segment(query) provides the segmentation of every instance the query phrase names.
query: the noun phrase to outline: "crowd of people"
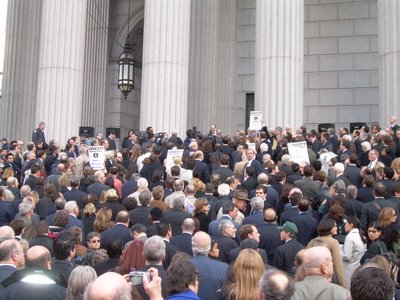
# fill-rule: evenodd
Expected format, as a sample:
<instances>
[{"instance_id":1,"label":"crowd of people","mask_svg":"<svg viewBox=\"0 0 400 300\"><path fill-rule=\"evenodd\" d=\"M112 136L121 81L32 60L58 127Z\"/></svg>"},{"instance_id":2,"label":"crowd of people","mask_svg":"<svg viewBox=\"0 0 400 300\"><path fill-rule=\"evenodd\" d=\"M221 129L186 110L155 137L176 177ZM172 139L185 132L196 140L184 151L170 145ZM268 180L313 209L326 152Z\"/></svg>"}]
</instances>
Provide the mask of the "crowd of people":
<instances>
[{"instance_id":1,"label":"crowd of people","mask_svg":"<svg viewBox=\"0 0 400 300\"><path fill-rule=\"evenodd\" d=\"M1 185L0 190L0 299L7 299L182 299L350 299L400 299L398 268L400 223L398 217L400 209L400 128L395 117L390 117L390 127L383 130L379 125L365 125L350 132L349 128L328 128L325 133L305 128L263 128L257 131L238 131L232 136L223 134L214 123L206 134L190 128L183 139L176 132L155 134L151 126L145 132L131 131L119 142L116 132L110 131L106 135L71 137L63 148L57 140L46 140L45 132L46 124L41 122L26 145L23 141L2 139L0 158ZM88 155L88 146L103 146L105 159L103 167L94 169ZM295 161L288 147L289 142L307 142L308 160ZM169 149L182 151L168 162Z\"/></svg>"}]
</instances>

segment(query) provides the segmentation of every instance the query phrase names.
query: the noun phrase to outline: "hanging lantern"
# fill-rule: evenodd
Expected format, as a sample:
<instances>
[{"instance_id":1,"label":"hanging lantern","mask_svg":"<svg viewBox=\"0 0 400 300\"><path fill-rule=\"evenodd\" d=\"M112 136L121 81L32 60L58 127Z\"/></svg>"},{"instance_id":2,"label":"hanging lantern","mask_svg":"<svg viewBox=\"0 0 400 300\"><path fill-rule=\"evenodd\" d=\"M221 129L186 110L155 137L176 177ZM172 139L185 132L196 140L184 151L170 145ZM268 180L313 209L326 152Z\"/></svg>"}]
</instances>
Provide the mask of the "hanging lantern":
<instances>
[{"instance_id":1,"label":"hanging lantern","mask_svg":"<svg viewBox=\"0 0 400 300\"><path fill-rule=\"evenodd\" d=\"M124 95L126 100L127 96L134 87L134 54L132 46L129 40L129 35L128 35L125 42L124 49L119 58L119 62L118 63L119 67L118 84L118 88Z\"/></svg>"}]
</instances>

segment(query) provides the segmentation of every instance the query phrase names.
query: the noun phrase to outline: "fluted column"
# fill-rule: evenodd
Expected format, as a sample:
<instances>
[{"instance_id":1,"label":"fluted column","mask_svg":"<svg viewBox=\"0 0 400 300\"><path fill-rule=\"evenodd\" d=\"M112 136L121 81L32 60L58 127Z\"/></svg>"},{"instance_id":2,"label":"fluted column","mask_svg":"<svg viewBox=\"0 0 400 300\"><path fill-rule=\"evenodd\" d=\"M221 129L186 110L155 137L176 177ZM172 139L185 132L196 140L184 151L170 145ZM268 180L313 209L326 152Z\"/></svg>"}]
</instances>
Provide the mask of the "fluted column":
<instances>
[{"instance_id":1,"label":"fluted column","mask_svg":"<svg viewBox=\"0 0 400 300\"><path fill-rule=\"evenodd\" d=\"M218 49L216 66L217 66L216 80L217 84L216 100L214 105L216 118L215 122L218 128L220 128L224 134L231 133L232 131L232 121L234 97L235 86L236 46L236 0L219 0L218 29Z\"/></svg>"},{"instance_id":2,"label":"fluted column","mask_svg":"<svg viewBox=\"0 0 400 300\"><path fill-rule=\"evenodd\" d=\"M400 2L397 0L378 0L378 7L379 35L379 80L380 114L380 124L387 124L391 115L397 116L400 112L399 106L400 92L400 8Z\"/></svg>"},{"instance_id":3,"label":"fluted column","mask_svg":"<svg viewBox=\"0 0 400 300\"><path fill-rule=\"evenodd\" d=\"M196 125L199 130L204 131L208 130L211 123L217 122L215 113L216 111L214 104L216 98L215 92L217 41L217 36L219 0L192 0L191 14L190 53L189 80L188 117L188 126Z\"/></svg>"},{"instance_id":4,"label":"fluted column","mask_svg":"<svg viewBox=\"0 0 400 300\"><path fill-rule=\"evenodd\" d=\"M6 44L4 62L4 68L2 90L3 94L0 101L1 112L0 125L0 136L12 139L20 139L26 141L30 140L32 130L38 125L35 121L36 94L39 35L41 8L41 0L35 0L29 1L21 0L8 1L6 32Z\"/></svg>"},{"instance_id":5,"label":"fluted column","mask_svg":"<svg viewBox=\"0 0 400 300\"><path fill-rule=\"evenodd\" d=\"M104 131L104 116L107 80L107 48L108 36L107 34L109 22L109 0L87 0L86 36L85 43L84 68L83 87L82 116L81 126L93 126L96 131Z\"/></svg>"},{"instance_id":6,"label":"fluted column","mask_svg":"<svg viewBox=\"0 0 400 300\"><path fill-rule=\"evenodd\" d=\"M189 68L190 22L190 0L176 0L172 1L158 0L146 0L145 5L143 54L142 85L140 120L140 129L144 129L148 126L152 126L155 131L169 131L174 128L178 130L179 134L184 136L187 125L188 73Z\"/></svg>"},{"instance_id":7,"label":"fluted column","mask_svg":"<svg viewBox=\"0 0 400 300\"><path fill-rule=\"evenodd\" d=\"M255 109L263 111L264 121L268 126L283 126L290 125L296 127L302 124L303 114L303 60L304 0L257 0L256 13L256 52L255 57L256 72Z\"/></svg>"},{"instance_id":8,"label":"fluted column","mask_svg":"<svg viewBox=\"0 0 400 300\"><path fill-rule=\"evenodd\" d=\"M38 71L38 82L37 99L36 122L43 121L47 123L46 131L46 138L49 140L54 138L64 145L69 137L76 135L81 124L81 116L85 39L87 0L42 0L42 16L40 42L40 51Z\"/></svg>"}]
</instances>

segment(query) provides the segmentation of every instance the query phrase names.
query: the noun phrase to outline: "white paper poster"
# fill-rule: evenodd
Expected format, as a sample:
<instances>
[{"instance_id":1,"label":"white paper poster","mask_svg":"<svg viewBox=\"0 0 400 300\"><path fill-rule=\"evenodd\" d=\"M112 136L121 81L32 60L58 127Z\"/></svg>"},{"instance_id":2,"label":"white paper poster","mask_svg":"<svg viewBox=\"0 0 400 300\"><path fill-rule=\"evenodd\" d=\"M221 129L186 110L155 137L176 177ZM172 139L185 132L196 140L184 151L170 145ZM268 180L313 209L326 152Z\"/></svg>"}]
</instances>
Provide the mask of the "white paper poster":
<instances>
[{"instance_id":1,"label":"white paper poster","mask_svg":"<svg viewBox=\"0 0 400 300\"><path fill-rule=\"evenodd\" d=\"M91 167L95 170L103 170L105 167L105 158L104 147L102 146L89 146L88 148L89 162Z\"/></svg>"}]
</instances>

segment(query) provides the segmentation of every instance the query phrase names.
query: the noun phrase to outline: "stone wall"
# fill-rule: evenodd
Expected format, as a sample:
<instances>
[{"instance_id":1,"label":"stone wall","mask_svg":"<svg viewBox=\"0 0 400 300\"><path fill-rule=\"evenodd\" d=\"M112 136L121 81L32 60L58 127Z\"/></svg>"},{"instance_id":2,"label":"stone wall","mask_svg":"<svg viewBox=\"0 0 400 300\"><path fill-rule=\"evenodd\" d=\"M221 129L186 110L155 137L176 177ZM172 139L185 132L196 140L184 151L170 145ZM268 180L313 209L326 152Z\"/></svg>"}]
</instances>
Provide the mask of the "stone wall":
<instances>
[{"instance_id":1,"label":"stone wall","mask_svg":"<svg viewBox=\"0 0 400 300\"><path fill-rule=\"evenodd\" d=\"M379 121L378 65L378 37L377 0L304 0L305 37L304 46L304 123L311 128L317 128L318 123L335 123L337 128L344 126L348 127L350 122L365 121L369 123ZM246 93L254 92L255 74L254 62L255 54L255 18L256 0L238 0L237 5L237 90L236 107L237 115L244 114L238 118L237 127L241 129L245 126L244 117Z\"/></svg>"}]
</instances>

